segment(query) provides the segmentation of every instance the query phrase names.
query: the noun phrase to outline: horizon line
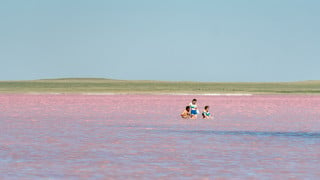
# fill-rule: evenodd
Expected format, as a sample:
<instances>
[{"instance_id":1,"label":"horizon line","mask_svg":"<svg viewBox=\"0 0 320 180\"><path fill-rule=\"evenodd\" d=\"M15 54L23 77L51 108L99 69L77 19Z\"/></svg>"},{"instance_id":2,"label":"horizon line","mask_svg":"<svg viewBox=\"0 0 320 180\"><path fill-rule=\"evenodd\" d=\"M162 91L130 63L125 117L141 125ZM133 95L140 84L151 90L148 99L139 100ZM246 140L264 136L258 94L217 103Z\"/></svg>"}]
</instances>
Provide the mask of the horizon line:
<instances>
[{"instance_id":1,"label":"horizon line","mask_svg":"<svg viewBox=\"0 0 320 180\"><path fill-rule=\"evenodd\" d=\"M309 82L315 82L319 81L320 83L320 80L307 80L287 81L202 81L182 80L158 80L138 79L116 79L112 78L94 77L66 77L64 78L46 78L36 79L16 80L0 80L0 82L13 82L32 81L41 81L60 80L104 80L123 81L140 81L159 82L185 82L204 83L290 83Z\"/></svg>"}]
</instances>

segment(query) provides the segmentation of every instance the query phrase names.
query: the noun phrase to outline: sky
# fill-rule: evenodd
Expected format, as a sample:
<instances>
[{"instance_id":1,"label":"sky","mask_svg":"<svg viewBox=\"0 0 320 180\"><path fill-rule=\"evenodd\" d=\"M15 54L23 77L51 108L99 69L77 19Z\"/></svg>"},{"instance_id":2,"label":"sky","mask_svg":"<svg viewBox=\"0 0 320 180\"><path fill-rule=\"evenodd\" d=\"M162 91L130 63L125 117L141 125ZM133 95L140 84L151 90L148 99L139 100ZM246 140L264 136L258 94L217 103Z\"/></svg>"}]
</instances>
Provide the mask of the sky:
<instances>
[{"instance_id":1,"label":"sky","mask_svg":"<svg viewBox=\"0 0 320 180\"><path fill-rule=\"evenodd\" d=\"M0 80L22 80L77 77L90 77L132 80L204 81L225 82L265 82L315 80L320 80L320 21L319 0L219 0L96 0L0 0Z\"/></svg>"}]
</instances>

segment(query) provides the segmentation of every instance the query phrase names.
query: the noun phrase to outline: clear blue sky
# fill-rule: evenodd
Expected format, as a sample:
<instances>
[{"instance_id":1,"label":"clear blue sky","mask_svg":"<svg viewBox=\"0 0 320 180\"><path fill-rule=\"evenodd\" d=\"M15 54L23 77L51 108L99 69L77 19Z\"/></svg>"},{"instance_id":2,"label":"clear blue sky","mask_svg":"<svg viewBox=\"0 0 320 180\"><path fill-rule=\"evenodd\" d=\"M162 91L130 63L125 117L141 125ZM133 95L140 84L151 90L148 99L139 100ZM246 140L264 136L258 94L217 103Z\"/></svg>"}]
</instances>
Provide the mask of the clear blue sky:
<instances>
[{"instance_id":1,"label":"clear blue sky","mask_svg":"<svg viewBox=\"0 0 320 180\"><path fill-rule=\"evenodd\" d=\"M0 0L0 80L16 80L69 77L96 77L122 79L157 80L211 81L292 81L320 79L320 0L267 0L263 1L245 0L97 0Z\"/></svg>"}]
</instances>

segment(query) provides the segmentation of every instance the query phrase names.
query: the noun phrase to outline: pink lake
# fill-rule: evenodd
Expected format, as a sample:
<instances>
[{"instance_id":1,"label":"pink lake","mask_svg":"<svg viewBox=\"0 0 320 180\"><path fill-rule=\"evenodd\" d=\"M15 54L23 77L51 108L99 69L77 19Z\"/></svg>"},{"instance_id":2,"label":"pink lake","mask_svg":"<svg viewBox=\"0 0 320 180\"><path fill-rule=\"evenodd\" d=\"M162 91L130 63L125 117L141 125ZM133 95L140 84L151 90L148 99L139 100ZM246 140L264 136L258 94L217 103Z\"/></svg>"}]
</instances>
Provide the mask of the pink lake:
<instances>
[{"instance_id":1,"label":"pink lake","mask_svg":"<svg viewBox=\"0 0 320 180\"><path fill-rule=\"evenodd\" d=\"M0 95L0 179L320 179L320 96L288 95L226 96L173 95L17 95ZM197 98L201 109L206 105L210 105L210 111L214 113L214 120L181 120L179 115L192 98Z\"/></svg>"}]
</instances>

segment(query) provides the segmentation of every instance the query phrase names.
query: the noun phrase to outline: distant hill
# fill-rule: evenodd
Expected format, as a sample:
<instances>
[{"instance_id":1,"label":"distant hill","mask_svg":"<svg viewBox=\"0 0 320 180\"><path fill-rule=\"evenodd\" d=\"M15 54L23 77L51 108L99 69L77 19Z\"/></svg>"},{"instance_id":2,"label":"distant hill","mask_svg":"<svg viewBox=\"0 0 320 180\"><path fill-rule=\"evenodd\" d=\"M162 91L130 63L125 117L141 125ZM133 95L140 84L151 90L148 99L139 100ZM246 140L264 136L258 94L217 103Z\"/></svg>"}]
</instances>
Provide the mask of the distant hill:
<instances>
[{"instance_id":1,"label":"distant hill","mask_svg":"<svg viewBox=\"0 0 320 180\"><path fill-rule=\"evenodd\" d=\"M3 81L0 80L0 82L26 82L31 81L36 82L34 81L43 82L48 82L52 81L59 82L91 82L112 81L131 82L141 82L160 83L208 83L228 84L280 84L320 84L320 80L309 80L303 81L283 82L207 82L187 81L173 81L153 80L125 80L106 78L87 78L83 77L85 78L58 78L46 79L26 80Z\"/></svg>"},{"instance_id":2,"label":"distant hill","mask_svg":"<svg viewBox=\"0 0 320 180\"><path fill-rule=\"evenodd\" d=\"M73 80L79 81L83 81L81 80L86 81L94 81L109 80L113 80L115 79L101 78L55 78L53 79L38 79L41 81L45 81L43 80L50 81L50 80L57 81L62 80L71 81L75 81Z\"/></svg>"},{"instance_id":3,"label":"distant hill","mask_svg":"<svg viewBox=\"0 0 320 180\"><path fill-rule=\"evenodd\" d=\"M320 83L320 80L311 80L301 81L283 82L205 82L187 81L173 81L155 80L125 80L106 78L53 78L51 79L47 79L29 80L32 81L93 81L91 82L98 81L117 81L136 82L156 82L181 83L242 83L246 84L267 83L265 84L272 83L308 83L312 84L316 83L316 84Z\"/></svg>"},{"instance_id":4,"label":"distant hill","mask_svg":"<svg viewBox=\"0 0 320 180\"><path fill-rule=\"evenodd\" d=\"M208 94L320 94L320 81L281 82L196 82L174 81L162 81L140 80L119 80L103 78L60 78L58 79L46 79L23 81L0 81L0 93L95 93L130 94Z\"/></svg>"}]
</instances>

